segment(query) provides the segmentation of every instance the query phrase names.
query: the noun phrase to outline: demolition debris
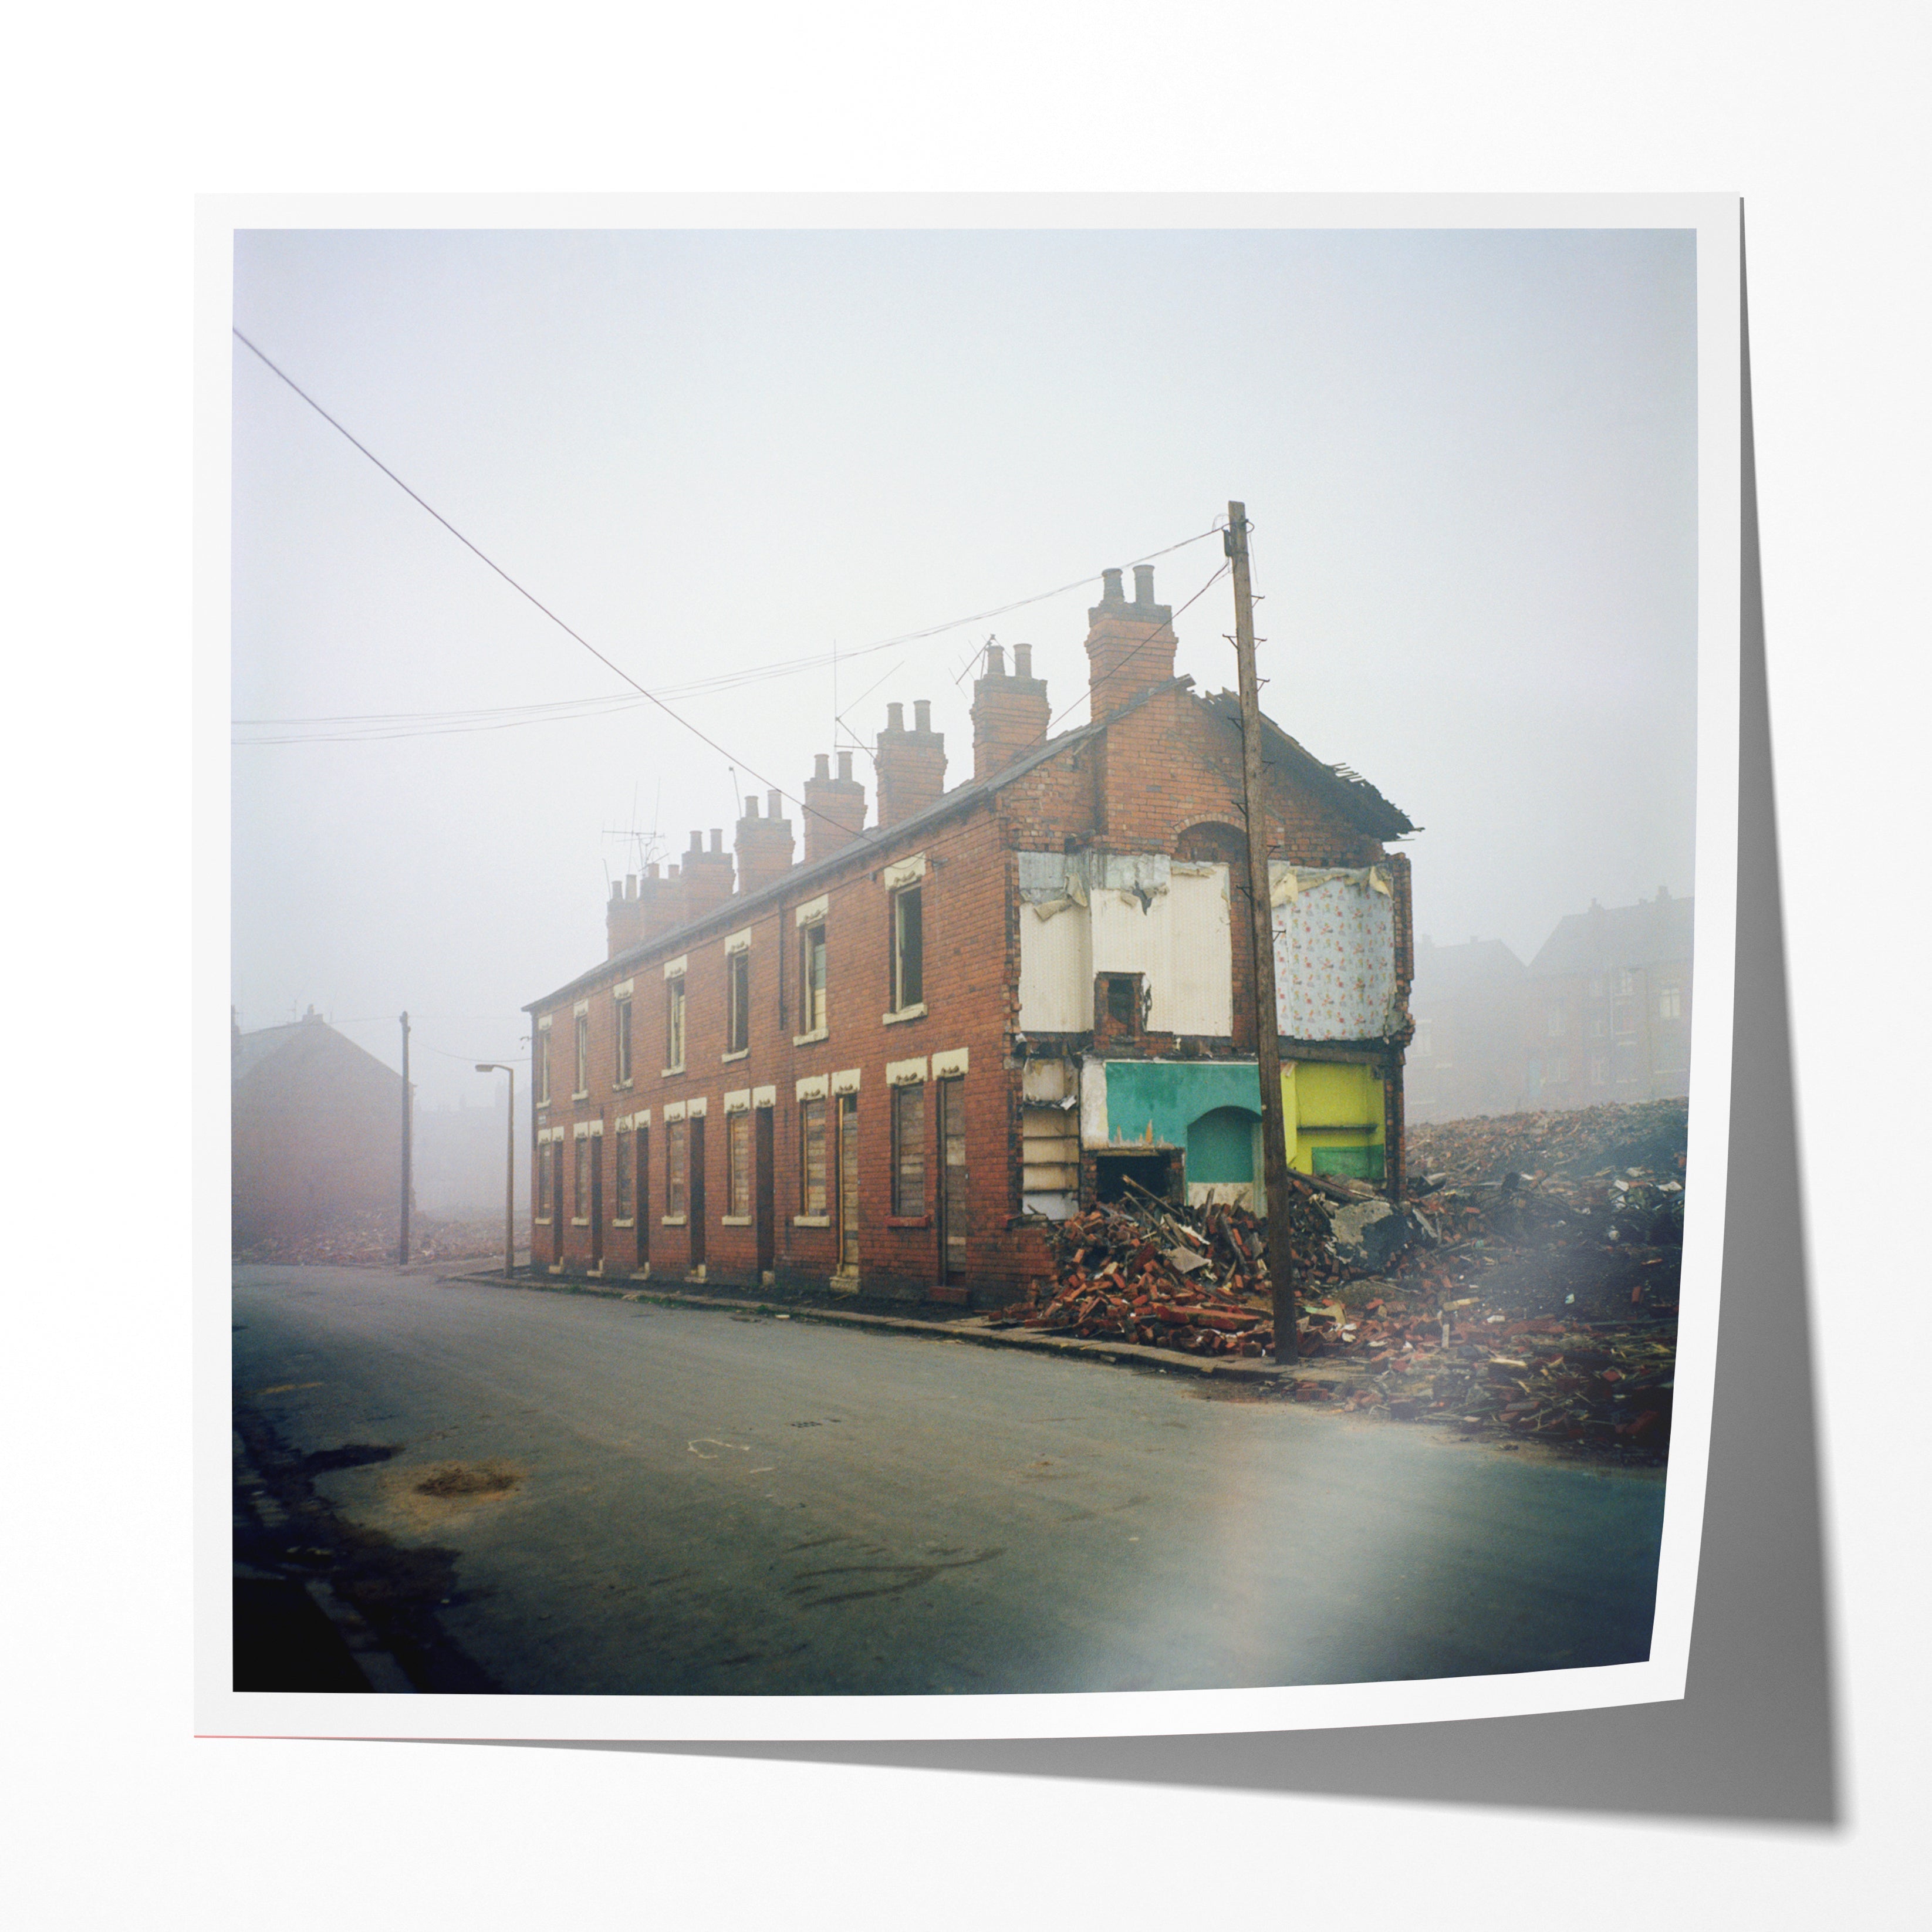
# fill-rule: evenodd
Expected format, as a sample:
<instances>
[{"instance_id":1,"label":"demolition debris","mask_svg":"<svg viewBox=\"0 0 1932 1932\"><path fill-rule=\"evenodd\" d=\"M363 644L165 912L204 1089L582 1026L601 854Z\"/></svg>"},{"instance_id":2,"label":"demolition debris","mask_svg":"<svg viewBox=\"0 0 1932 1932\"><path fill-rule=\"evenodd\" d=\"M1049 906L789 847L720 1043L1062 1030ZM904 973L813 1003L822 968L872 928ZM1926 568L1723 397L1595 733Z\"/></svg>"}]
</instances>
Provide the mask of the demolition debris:
<instances>
[{"instance_id":1,"label":"demolition debris","mask_svg":"<svg viewBox=\"0 0 1932 1932\"><path fill-rule=\"evenodd\" d=\"M1412 1199L1397 1207L1364 1183L1294 1174L1289 1237L1301 1298L1296 1348L1305 1371L1284 1390L1294 1400L1479 1433L1660 1460L1670 1436L1682 1250L1686 1104L1678 1100L1456 1121L1413 1130ZM1182 1207L1130 1184L1130 1196L1058 1223L1052 1238L1056 1272L1031 1304L1004 1311L998 1324L1215 1355L1262 1357L1274 1347L1263 1228L1245 1207Z\"/></svg>"}]
</instances>

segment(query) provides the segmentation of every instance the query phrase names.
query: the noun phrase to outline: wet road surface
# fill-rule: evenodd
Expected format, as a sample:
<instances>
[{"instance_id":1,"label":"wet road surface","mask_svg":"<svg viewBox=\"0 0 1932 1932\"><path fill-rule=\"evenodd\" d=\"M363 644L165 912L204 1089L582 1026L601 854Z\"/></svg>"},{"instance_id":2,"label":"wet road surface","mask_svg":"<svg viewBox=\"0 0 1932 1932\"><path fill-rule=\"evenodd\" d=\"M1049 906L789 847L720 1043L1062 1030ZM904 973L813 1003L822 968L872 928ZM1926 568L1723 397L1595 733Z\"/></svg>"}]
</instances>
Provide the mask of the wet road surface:
<instances>
[{"instance_id":1,"label":"wet road surface","mask_svg":"<svg viewBox=\"0 0 1932 1932\"><path fill-rule=\"evenodd\" d=\"M1648 1652L1664 1494L1662 1473L1559 1464L1430 1430L1235 1396L1199 1382L946 1341L362 1270L243 1266L235 1273L234 1390L242 1432L320 1509L283 1533L372 1618L408 1624L398 1653L427 1687L558 1694L908 1694L1193 1689L1511 1672L1640 1660Z\"/></svg>"}]
</instances>

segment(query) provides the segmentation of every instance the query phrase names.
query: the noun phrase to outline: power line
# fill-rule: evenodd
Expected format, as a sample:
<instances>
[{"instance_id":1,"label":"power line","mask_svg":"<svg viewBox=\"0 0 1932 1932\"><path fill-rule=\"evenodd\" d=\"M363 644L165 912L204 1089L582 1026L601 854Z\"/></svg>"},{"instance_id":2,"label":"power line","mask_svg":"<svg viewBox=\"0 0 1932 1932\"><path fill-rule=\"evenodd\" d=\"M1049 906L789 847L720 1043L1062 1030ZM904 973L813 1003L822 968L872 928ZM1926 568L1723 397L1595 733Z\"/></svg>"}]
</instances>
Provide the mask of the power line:
<instances>
[{"instance_id":1,"label":"power line","mask_svg":"<svg viewBox=\"0 0 1932 1932\"><path fill-rule=\"evenodd\" d=\"M731 754L596 647L473 542L395 472L240 330L231 324L236 338L379 470L503 580L632 688L638 697L562 701L556 706L504 707L516 724L546 721L548 716L573 715L566 706L592 707L650 702L724 758ZM876 641L855 650L782 661L679 688L676 694L693 695L772 676L789 675L923 640L1063 595L1094 580L1090 573L1058 586L980 612ZM434 735L464 730L506 728L500 714L478 712L414 715L436 721L418 733L402 730L372 735ZM269 728L308 723L383 725L402 723L410 714L368 714L355 718L246 721ZM1204 539L1216 526L1132 560L1145 562ZM808 811L802 801L761 778L761 782ZM268 744L290 740L272 738L253 741Z\"/></svg>"}]
</instances>

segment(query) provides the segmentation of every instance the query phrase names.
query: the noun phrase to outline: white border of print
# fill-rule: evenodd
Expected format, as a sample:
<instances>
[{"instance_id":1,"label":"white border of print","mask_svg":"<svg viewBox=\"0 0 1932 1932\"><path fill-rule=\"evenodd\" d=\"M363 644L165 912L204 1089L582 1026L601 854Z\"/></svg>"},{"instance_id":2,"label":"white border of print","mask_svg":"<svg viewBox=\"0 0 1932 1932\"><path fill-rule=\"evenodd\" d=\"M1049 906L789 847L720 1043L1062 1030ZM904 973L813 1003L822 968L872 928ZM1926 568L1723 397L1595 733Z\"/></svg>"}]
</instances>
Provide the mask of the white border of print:
<instances>
[{"instance_id":1,"label":"white border of print","mask_svg":"<svg viewBox=\"0 0 1932 1932\"><path fill-rule=\"evenodd\" d=\"M849 196L262 196L204 198L197 213L195 694L196 808L195 1179L196 1730L203 1736L746 1740L1088 1736L1282 1730L1476 1718L1671 1700L1684 1696L1704 1504L1724 1220L1734 970L1740 604L1740 202L1735 195L1288 196L872 195ZM1699 544L1696 982L1686 1226L1676 1406L1652 1654L1644 1664L1486 1677L1222 1690L926 1697L420 1696L382 1700L232 1691L227 1408L229 1273L225 990L217 963L228 956L227 725L232 236L240 227L1168 227L1208 225L1250 228L1694 228L1697 236Z\"/></svg>"}]
</instances>

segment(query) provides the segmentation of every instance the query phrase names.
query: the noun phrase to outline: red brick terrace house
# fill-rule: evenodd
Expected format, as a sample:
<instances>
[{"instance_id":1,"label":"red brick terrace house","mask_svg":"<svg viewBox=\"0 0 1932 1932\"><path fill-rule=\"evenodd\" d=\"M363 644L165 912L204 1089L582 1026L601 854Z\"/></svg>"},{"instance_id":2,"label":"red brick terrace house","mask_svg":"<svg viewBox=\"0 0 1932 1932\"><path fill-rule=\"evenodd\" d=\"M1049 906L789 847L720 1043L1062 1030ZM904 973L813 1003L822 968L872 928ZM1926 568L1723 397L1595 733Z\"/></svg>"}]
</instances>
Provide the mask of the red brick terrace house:
<instances>
[{"instance_id":1,"label":"red brick terrace house","mask_svg":"<svg viewBox=\"0 0 1932 1932\"><path fill-rule=\"evenodd\" d=\"M232 1025L231 1044L232 1184L232 1241L237 1252L264 1243L298 1242L333 1222L372 1214L386 1214L392 1229L400 1221L400 1075L326 1024L312 1007L300 1022L244 1034Z\"/></svg>"},{"instance_id":2,"label":"red brick terrace house","mask_svg":"<svg viewBox=\"0 0 1932 1932\"><path fill-rule=\"evenodd\" d=\"M1253 1042L1241 1024L1246 965L1238 706L1176 676L1171 610L1154 602L1151 568L1138 566L1131 602L1113 570L1090 617L1090 724L1049 738L1048 692L1019 645L1010 674L997 646L974 688L972 779L946 791L945 746L922 701L908 729L896 704L877 741L878 824L871 830L848 752L806 781L802 862L776 792L738 822L734 855L694 832L682 864L613 887L606 961L528 1006L534 1023L535 1263L558 1272L718 1281L953 1302L1004 1303L1046 1270L1046 1224L1136 1180L1176 1198L1253 1198L1261 1112ZM1298 1166L1400 1183L1411 928L1408 860L1386 848L1415 828L1366 781L1322 764L1270 724L1265 751L1282 1049L1291 1156Z\"/></svg>"}]
</instances>

